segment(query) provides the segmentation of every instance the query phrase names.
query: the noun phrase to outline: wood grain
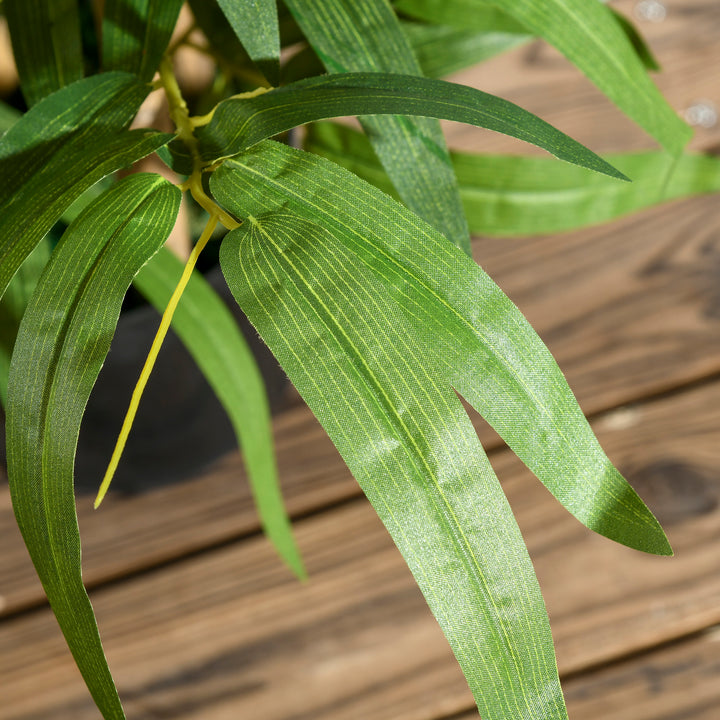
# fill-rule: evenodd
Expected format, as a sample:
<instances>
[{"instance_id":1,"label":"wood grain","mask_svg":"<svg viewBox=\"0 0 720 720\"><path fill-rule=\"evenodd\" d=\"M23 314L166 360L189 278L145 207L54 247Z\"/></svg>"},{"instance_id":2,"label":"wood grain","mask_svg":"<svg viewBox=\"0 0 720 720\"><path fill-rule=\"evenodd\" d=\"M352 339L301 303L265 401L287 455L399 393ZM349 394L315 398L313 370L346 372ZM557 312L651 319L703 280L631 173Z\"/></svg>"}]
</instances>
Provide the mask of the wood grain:
<instances>
[{"instance_id":1,"label":"wood grain","mask_svg":"<svg viewBox=\"0 0 720 720\"><path fill-rule=\"evenodd\" d=\"M258 720L439 718L471 707L467 689L445 641L390 540L371 509L359 500L296 523L297 535L310 569L311 581L303 586L292 579L261 537L235 543L99 590L93 596L111 664L132 718L254 718ZM709 441L720 424L720 382L671 397L609 414L595 423L599 435L666 525L677 556L673 559L652 557L623 548L589 532L572 519L507 451L497 453L495 461L533 557L550 612L561 673L576 673L720 623L720 443ZM48 610L40 610L0 626L0 664L8 720L96 717Z\"/></svg>"}]
</instances>

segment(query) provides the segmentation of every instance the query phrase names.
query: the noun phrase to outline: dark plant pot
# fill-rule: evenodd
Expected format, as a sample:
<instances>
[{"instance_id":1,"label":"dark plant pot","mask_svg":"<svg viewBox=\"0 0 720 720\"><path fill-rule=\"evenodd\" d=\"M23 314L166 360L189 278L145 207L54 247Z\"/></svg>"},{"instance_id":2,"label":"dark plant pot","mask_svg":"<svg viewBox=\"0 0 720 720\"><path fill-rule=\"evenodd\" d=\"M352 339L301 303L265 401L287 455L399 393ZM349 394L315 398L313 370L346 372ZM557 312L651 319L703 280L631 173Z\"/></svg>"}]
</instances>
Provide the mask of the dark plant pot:
<instances>
[{"instance_id":1,"label":"dark plant pot","mask_svg":"<svg viewBox=\"0 0 720 720\"><path fill-rule=\"evenodd\" d=\"M235 434L222 406L179 338L171 331L166 339L142 399L136 419L111 487L111 492L136 493L193 476L214 460L237 446ZM91 395L81 427L75 466L75 485L79 492L97 492L128 406L131 395L161 318L151 306L140 306L122 314L107 358ZM272 409L277 410L281 405L288 384L285 374L235 303L218 268L205 276L223 298L235 317L254 353L265 381Z\"/></svg>"}]
</instances>

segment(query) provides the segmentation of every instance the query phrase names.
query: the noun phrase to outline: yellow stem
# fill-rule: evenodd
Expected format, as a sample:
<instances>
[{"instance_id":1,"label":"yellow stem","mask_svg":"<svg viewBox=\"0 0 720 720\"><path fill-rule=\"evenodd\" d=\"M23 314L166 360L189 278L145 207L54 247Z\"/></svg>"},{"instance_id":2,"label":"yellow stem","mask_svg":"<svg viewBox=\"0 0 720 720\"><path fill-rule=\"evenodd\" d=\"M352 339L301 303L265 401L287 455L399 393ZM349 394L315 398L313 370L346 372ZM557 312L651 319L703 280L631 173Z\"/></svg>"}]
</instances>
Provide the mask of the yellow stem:
<instances>
[{"instance_id":1,"label":"yellow stem","mask_svg":"<svg viewBox=\"0 0 720 720\"><path fill-rule=\"evenodd\" d=\"M194 248L186 264L182 275L163 314L160 325L156 334L135 388L114 450L94 504L96 509L103 500L115 473L138 409L141 398L163 342L165 338L180 299L188 283L198 258L212 235L218 222L218 216L212 214L198 242Z\"/></svg>"},{"instance_id":2,"label":"yellow stem","mask_svg":"<svg viewBox=\"0 0 720 720\"><path fill-rule=\"evenodd\" d=\"M218 206L213 199L206 194L202 186L202 172L207 163L202 160L198 147L198 141L194 134L195 125L189 115L187 106L173 72L172 59L166 54L160 64L160 76L168 100L170 114L177 130L178 137L182 139L192 154L193 162L193 170L188 180L180 187L184 190L189 188L193 197L211 216L215 216L227 229L231 230L239 227L239 223L228 213Z\"/></svg>"}]
</instances>

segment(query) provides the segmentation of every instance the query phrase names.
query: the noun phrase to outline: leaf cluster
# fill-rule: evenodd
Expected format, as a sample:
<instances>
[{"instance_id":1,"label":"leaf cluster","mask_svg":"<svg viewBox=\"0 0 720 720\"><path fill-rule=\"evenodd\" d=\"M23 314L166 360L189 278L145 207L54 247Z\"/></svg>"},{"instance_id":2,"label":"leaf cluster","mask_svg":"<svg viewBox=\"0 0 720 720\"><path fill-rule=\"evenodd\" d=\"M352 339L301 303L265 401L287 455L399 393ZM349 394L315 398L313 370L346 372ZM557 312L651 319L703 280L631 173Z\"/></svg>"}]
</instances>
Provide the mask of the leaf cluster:
<instances>
[{"instance_id":1,"label":"leaf cluster","mask_svg":"<svg viewBox=\"0 0 720 720\"><path fill-rule=\"evenodd\" d=\"M106 0L101 10L75 0L4 0L26 110L22 115L3 105L0 145L0 395L6 412L8 473L15 515L49 601L90 692L105 718L125 718L82 579L73 479L75 449L84 408L109 348L125 294L132 283L164 315L96 502L106 493L163 336L172 324L233 421L264 530L290 568L301 578L306 575L279 492L267 399L255 361L228 310L194 267L206 244L219 243L220 264L232 294L329 434L401 551L457 657L484 718L566 719L547 615L530 559L509 506L458 395L474 407L575 518L603 536L649 553L672 553L655 518L601 450L558 366L522 314L470 257L470 231L505 236L557 231L606 220L661 200L720 188L720 172L714 159L681 154L690 133L647 76L658 64L629 21L599 2L584 0L387 0L189 0L193 24L174 35L182 0ZM534 39L550 42L663 147L660 152L603 158L529 112L499 97L438 78ZM537 145L558 158L450 154L437 119L467 122ZM185 195L205 215L205 226L184 265L164 246ZM213 58L214 74L204 91L186 98L172 58L186 46ZM150 94L164 94L173 131L130 125ZM125 171L155 153L176 175ZM356 115L364 133L327 119Z\"/></svg>"}]
</instances>

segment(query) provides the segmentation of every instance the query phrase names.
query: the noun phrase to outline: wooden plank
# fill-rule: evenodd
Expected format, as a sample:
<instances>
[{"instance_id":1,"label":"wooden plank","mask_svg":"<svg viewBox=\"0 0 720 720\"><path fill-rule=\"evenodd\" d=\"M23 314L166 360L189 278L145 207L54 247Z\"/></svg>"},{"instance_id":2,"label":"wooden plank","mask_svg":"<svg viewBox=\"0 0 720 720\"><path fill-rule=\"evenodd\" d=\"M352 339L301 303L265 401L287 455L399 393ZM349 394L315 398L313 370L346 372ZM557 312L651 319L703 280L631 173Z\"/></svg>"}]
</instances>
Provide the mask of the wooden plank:
<instances>
[{"instance_id":1,"label":"wooden plank","mask_svg":"<svg viewBox=\"0 0 720 720\"><path fill-rule=\"evenodd\" d=\"M353 502L297 523L298 538L311 572L310 583L295 583L262 538L248 539L96 591L93 597L112 667L132 718L253 718L258 720L433 719L471 707L466 686L444 640L385 531L365 502ZM720 382L689 392L606 415L595 423L600 437L664 521L676 551L675 559L652 557L623 548L590 533L570 517L507 451L499 452L494 460L530 548L549 608L562 673L575 673L695 632L720 622L720 442ZM43 609L0 625L0 674L8 720L33 720L46 717L90 718L95 716L49 612Z\"/></svg>"},{"instance_id":2,"label":"wooden plank","mask_svg":"<svg viewBox=\"0 0 720 720\"><path fill-rule=\"evenodd\" d=\"M475 257L529 317L559 361L586 412L595 413L720 372L718 229L720 225L717 197L703 197L657 208L597 229L524 241L478 239L474 244ZM158 490L144 497L114 497L98 512L92 512L88 497L80 498L80 521L84 539L85 577L90 586L256 531L258 526L237 455L226 458L200 480ZM277 419L276 427L281 473L290 509L296 517L359 493L336 453L306 409L297 408ZM709 28L716 27L720 6L713 0L690 0L670 4L667 22L645 25L672 81L690 97L716 97L717 86L707 69L720 63L720 48ZM570 112L568 97L588 117L604 118L617 137L616 114L592 88L575 95L573 82L586 82L560 59L513 54L499 59L478 77L478 83L504 83L510 97L527 93L552 108L559 101L558 118ZM0 485L0 535L4 552L0 558L0 615L43 602L43 596L14 524L7 488ZM498 438L482 425L479 434L488 448L498 447ZM629 147L641 147L645 141L629 135ZM631 3L621 3L623 10L632 11Z\"/></svg>"}]
</instances>

